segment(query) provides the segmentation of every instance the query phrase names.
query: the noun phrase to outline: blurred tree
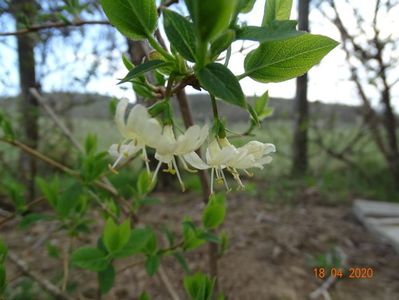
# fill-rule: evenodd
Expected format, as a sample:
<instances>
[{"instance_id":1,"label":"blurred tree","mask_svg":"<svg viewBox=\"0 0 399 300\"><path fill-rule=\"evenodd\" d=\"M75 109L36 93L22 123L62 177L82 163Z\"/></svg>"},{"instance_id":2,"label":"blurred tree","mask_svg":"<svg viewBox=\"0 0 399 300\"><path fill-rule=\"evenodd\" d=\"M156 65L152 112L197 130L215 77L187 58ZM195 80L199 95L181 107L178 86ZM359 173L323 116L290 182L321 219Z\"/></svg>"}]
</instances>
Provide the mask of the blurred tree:
<instances>
[{"instance_id":1,"label":"blurred tree","mask_svg":"<svg viewBox=\"0 0 399 300\"><path fill-rule=\"evenodd\" d=\"M341 35L342 47L345 52L351 75L351 79L355 85L359 96L363 104L363 115L374 141L381 152L391 173L396 186L399 190L399 150L397 132L398 125L393 106L394 97L392 92L395 85L399 83L399 78L395 78L398 68L398 37L397 29L389 20L396 20L399 7L399 0L376 0L371 3L375 6L371 13L362 5L357 7L348 1L341 1L329 0L321 2L322 13L335 25ZM356 26L349 25L354 19ZM340 8L339 5L347 5Z\"/></svg>"},{"instance_id":2,"label":"blurred tree","mask_svg":"<svg viewBox=\"0 0 399 300\"><path fill-rule=\"evenodd\" d=\"M304 73L304 75L296 79L296 90L294 114L295 114L294 127L293 152L292 173L294 175L302 175L306 173L308 168L308 122L309 114L307 94L308 79L308 75ZM298 0L298 24L299 30L309 31L309 8L310 0Z\"/></svg>"},{"instance_id":3,"label":"blurred tree","mask_svg":"<svg viewBox=\"0 0 399 300\"><path fill-rule=\"evenodd\" d=\"M18 54L20 98L21 98L19 109L20 107L21 124L23 135L23 140L31 147L35 149L37 148L39 136L38 127L38 104L37 100L30 92L30 88L37 88L38 84L36 78L35 59L34 50L36 42L35 34L17 35L17 49ZM13 0L11 3L11 10L14 16L17 30L20 28L21 24L30 24L34 22L37 14L37 4L35 0ZM22 152L20 159L20 172L26 185L27 194L26 196L29 201L33 201L35 193L34 188L35 186L34 179L36 172L36 160L32 157Z\"/></svg>"},{"instance_id":4,"label":"blurred tree","mask_svg":"<svg viewBox=\"0 0 399 300\"><path fill-rule=\"evenodd\" d=\"M96 39L92 31L83 29L83 25L102 24L109 25L108 21L104 20L102 11L97 0L72 1L68 0L47 1L35 0L0 0L0 4L2 31L0 35L3 39L16 38L16 49L18 65L20 99L19 106L22 140L34 149L39 147L39 129L38 122L39 108L37 99L30 92L31 88L39 89L41 85L47 87L60 82L56 77L51 77L58 72L63 74L72 73L77 75L71 76L62 76L63 83L61 89L65 86L86 86L94 77L102 75L98 70L104 57L101 53L110 53L110 49L116 48L117 40L111 26L101 27L109 29L95 31L96 35L101 36L107 35L106 39L98 39L102 42L87 42L91 39ZM19 162L19 171L25 183L27 192L27 198L31 200L34 198L34 179L36 172L36 160L22 153ZM67 60L66 51L72 52L75 57L74 64ZM76 63L87 58L93 58L89 63L82 64ZM113 63L109 63L109 68L106 72L112 72L115 68ZM80 72L72 72L69 68L74 65ZM15 22L15 28L11 29L10 22L13 18ZM8 74L2 76L1 81L7 81ZM101 20L88 19L89 16L96 17ZM110 61L115 61L114 57L105 57ZM91 51L92 56L82 55ZM60 52L60 44L64 44L63 50Z\"/></svg>"}]
</instances>

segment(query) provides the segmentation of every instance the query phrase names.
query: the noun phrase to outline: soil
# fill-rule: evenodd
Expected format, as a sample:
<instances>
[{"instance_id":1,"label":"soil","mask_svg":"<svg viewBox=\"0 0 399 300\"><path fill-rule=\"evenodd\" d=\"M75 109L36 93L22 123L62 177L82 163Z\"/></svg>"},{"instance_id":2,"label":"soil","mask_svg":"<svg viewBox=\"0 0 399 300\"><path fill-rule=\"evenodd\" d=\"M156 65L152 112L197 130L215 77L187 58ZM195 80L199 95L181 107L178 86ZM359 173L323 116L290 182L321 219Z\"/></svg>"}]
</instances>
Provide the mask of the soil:
<instances>
[{"instance_id":1,"label":"soil","mask_svg":"<svg viewBox=\"0 0 399 300\"><path fill-rule=\"evenodd\" d=\"M229 195L227 219L223 227L231 238L229 249L219 261L220 287L230 300L294 300L309 299L309 294L323 284L324 280L315 277L312 269L316 266L309 259L326 253L335 247L344 255L347 267L365 267L374 269L374 277L366 279L349 279L347 275L335 281L328 291L329 296L335 300L399 300L399 255L388 245L372 236L355 218L351 212L351 203L329 204L313 195L303 197L294 203L270 203L259 196L248 196L248 194L233 193ZM45 240L51 238L52 242L59 245L67 244L58 234L48 236L49 223L33 225L27 232L13 229L16 223L11 222L2 229L2 235L12 251L24 260L35 270L44 276L54 280L62 271L62 262L52 258L48 259ZM203 208L200 197L195 194L186 194L178 199L175 194L163 193L156 195L162 200L163 205L145 208L140 215L141 220L148 224L166 223L177 232L181 230L178 222L186 215L192 216L194 220L199 220ZM140 263L118 273L115 287L102 300L125 299L137 299L137 295L144 289L156 300L171 299L165 287L157 276L149 279L142 264ZM71 281L80 284L76 299L96 299L97 291L96 274L72 268L70 277ZM174 258L168 257L162 260L162 269L182 300L187 298L180 288L184 271ZM207 270L207 246L189 254L190 268L194 271ZM20 279L13 264L8 263L10 286L15 285ZM137 258L117 262L116 269L121 270L138 259ZM93 240L83 242L95 244L95 236ZM102 224L97 224L100 233ZM329 299L321 297L317 299Z\"/></svg>"}]
</instances>

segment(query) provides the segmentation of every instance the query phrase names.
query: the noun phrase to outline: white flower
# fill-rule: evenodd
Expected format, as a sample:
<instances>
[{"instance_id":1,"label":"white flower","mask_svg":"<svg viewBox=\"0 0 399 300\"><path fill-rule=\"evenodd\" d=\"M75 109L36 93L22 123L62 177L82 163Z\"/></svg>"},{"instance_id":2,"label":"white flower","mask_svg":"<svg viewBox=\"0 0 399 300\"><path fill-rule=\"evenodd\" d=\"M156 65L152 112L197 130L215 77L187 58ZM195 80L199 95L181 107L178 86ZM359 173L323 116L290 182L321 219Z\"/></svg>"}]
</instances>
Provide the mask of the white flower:
<instances>
[{"instance_id":1,"label":"white flower","mask_svg":"<svg viewBox=\"0 0 399 300\"><path fill-rule=\"evenodd\" d=\"M156 141L154 141L154 147L156 150L155 158L159 161L154 174L153 180L155 180L160 168L163 163L167 164L168 168L164 171L177 175L180 185L184 191L184 184L182 180L177 166L176 157L178 157L186 169L188 168L183 156L193 153L202 145L208 136L209 127L206 125L202 128L197 125L189 127L185 133L176 138L171 125L167 125L163 128L163 132L160 138Z\"/></svg>"},{"instance_id":2,"label":"white flower","mask_svg":"<svg viewBox=\"0 0 399 300\"><path fill-rule=\"evenodd\" d=\"M161 137L162 128L158 121L150 116L147 110L144 106L137 104L132 108L128 114L127 121L125 121L125 117L129 102L127 99L122 99L117 106L115 116L115 120L117 127L124 139L121 145L111 145L109 150L110 154L118 157L112 167L113 168L120 162L123 157L127 158L141 150L143 154L147 169L149 171L148 159L145 146L153 147L155 143Z\"/></svg>"},{"instance_id":3,"label":"white flower","mask_svg":"<svg viewBox=\"0 0 399 300\"><path fill-rule=\"evenodd\" d=\"M216 176L216 181L224 183L228 191L229 189L224 173L224 169L227 169L242 188L243 186L237 170L241 169L248 174L247 169L256 167L257 168L261 168L272 161L272 157L268 155L276 150L274 144L266 144L256 141L251 141L241 147L237 148L230 144L228 140L224 138L225 139L216 139L210 142L206 154L206 162L205 164L196 153L191 153L185 156L184 157L187 162L195 168L204 170L211 168L211 193L213 193L213 184L215 174Z\"/></svg>"},{"instance_id":4,"label":"white flower","mask_svg":"<svg viewBox=\"0 0 399 300\"><path fill-rule=\"evenodd\" d=\"M112 171L118 164L123 162L125 161L138 152L141 148L136 146L132 143L130 143L125 145L115 144L111 145L108 151L108 152L115 160L114 164L110 167Z\"/></svg>"}]
</instances>

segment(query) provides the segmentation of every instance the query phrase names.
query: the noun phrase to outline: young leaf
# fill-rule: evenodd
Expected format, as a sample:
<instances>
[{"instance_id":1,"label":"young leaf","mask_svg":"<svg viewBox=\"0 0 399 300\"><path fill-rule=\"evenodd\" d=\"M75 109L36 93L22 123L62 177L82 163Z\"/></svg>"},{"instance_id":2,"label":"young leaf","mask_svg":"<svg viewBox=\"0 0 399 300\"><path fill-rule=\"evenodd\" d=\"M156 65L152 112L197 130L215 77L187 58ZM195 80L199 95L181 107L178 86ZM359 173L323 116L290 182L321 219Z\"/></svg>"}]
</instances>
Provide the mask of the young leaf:
<instances>
[{"instance_id":1,"label":"young leaf","mask_svg":"<svg viewBox=\"0 0 399 300\"><path fill-rule=\"evenodd\" d=\"M273 21L278 20L288 20L290 16L292 7L292 0L266 0L265 7L264 15L262 23L263 26L270 26Z\"/></svg>"},{"instance_id":2,"label":"young leaf","mask_svg":"<svg viewBox=\"0 0 399 300\"><path fill-rule=\"evenodd\" d=\"M157 9L155 0L101 0L102 7L106 15L112 24L123 34L133 40L141 40L145 39L155 31L157 23Z\"/></svg>"},{"instance_id":3,"label":"young leaf","mask_svg":"<svg viewBox=\"0 0 399 300\"><path fill-rule=\"evenodd\" d=\"M59 181L57 177L55 177L49 182L46 180L42 178L38 177L36 180L37 184L43 195L48 201L50 205L54 208L57 206L58 199L59 185Z\"/></svg>"},{"instance_id":4,"label":"young leaf","mask_svg":"<svg viewBox=\"0 0 399 300\"><path fill-rule=\"evenodd\" d=\"M143 63L139 65L133 69L129 71L127 75L119 82L119 84L124 83L130 81L135 78L148 72L162 67L170 66L171 64L170 62L166 62L162 60L151 60Z\"/></svg>"},{"instance_id":5,"label":"young leaf","mask_svg":"<svg viewBox=\"0 0 399 300\"><path fill-rule=\"evenodd\" d=\"M217 227L223 223L225 217L226 209L225 197L221 194L215 194L210 196L209 201L203 212L202 221L205 228L207 228L212 229Z\"/></svg>"},{"instance_id":6,"label":"young leaf","mask_svg":"<svg viewBox=\"0 0 399 300\"><path fill-rule=\"evenodd\" d=\"M262 96L258 97L255 101L255 110L258 115L259 115L263 112L264 108L268 105L269 99L269 94L267 90Z\"/></svg>"},{"instance_id":7,"label":"young leaf","mask_svg":"<svg viewBox=\"0 0 399 300\"><path fill-rule=\"evenodd\" d=\"M227 49L235 39L236 38L236 34L234 30L226 30L225 32L214 41L213 41L211 45L210 53L211 58L217 58L219 55L221 53Z\"/></svg>"},{"instance_id":8,"label":"young leaf","mask_svg":"<svg viewBox=\"0 0 399 300\"><path fill-rule=\"evenodd\" d=\"M128 71L132 70L135 66L131 60L124 54L122 54L122 60L124 65Z\"/></svg>"},{"instance_id":9,"label":"young leaf","mask_svg":"<svg viewBox=\"0 0 399 300\"><path fill-rule=\"evenodd\" d=\"M106 248L109 253L115 252L121 249L126 245L130 238L131 233L130 222L131 221L127 220L119 226L114 222L112 218L109 218L105 225L103 236L103 241Z\"/></svg>"},{"instance_id":10,"label":"young leaf","mask_svg":"<svg viewBox=\"0 0 399 300\"><path fill-rule=\"evenodd\" d=\"M168 38L175 49L186 59L193 62L195 61L195 53L196 49L194 25L185 18L179 14L173 11L166 9L163 10L165 32Z\"/></svg>"},{"instance_id":11,"label":"young leaf","mask_svg":"<svg viewBox=\"0 0 399 300\"><path fill-rule=\"evenodd\" d=\"M297 21L274 21L270 27L246 26L237 30L237 40L248 40L257 41L261 43L273 41L286 40L306 33L303 31L297 31L295 27L296 27Z\"/></svg>"},{"instance_id":12,"label":"young leaf","mask_svg":"<svg viewBox=\"0 0 399 300\"><path fill-rule=\"evenodd\" d=\"M200 0L202 1L194 0L185 0L185 2L189 11L195 27L197 34L199 38L202 42L206 42L215 38L220 34L227 28L230 23L232 16L236 9L237 0Z\"/></svg>"},{"instance_id":13,"label":"young leaf","mask_svg":"<svg viewBox=\"0 0 399 300\"><path fill-rule=\"evenodd\" d=\"M297 37L286 40L270 42L261 45L255 50L248 54L244 62L245 74L257 81L262 82L279 82L300 76L307 72L310 68L319 63L324 56L338 45L336 41L324 36L308 34L304 34Z\"/></svg>"},{"instance_id":14,"label":"young leaf","mask_svg":"<svg viewBox=\"0 0 399 300\"><path fill-rule=\"evenodd\" d=\"M6 245L2 239L0 239L0 264L3 264L4 263L7 256L8 250L7 246Z\"/></svg>"},{"instance_id":15,"label":"young leaf","mask_svg":"<svg viewBox=\"0 0 399 300\"><path fill-rule=\"evenodd\" d=\"M145 292L142 292L139 297L138 300L150 300L150 299L149 295Z\"/></svg>"},{"instance_id":16,"label":"young leaf","mask_svg":"<svg viewBox=\"0 0 399 300\"><path fill-rule=\"evenodd\" d=\"M91 271L98 272L106 269L109 265L110 259L107 254L96 248L90 247L82 247L77 250L72 254L71 259L72 264L82 268L87 269Z\"/></svg>"},{"instance_id":17,"label":"young leaf","mask_svg":"<svg viewBox=\"0 0 399 300\"><path fill-rule=\"evenodd\" d=\"M199 80L201 85L210 93L223 100L229 103L242 107L246 107L245 97L238 81L234 74L226 67L224 65L216 63L210 63L203 68L196 72L196 74Z\"/></svg>"},{"instance_id":18,"label":"young leaf","mask_svg":"<svg viewBox=\"0 0 399 300\"><path fill-rule=\"evenodd\" d=\"M58 213L61 217L66 217L71 211L79 202L81 194L81 186L79 183L75 183L71 185L65 190L65 191L59 198L56 209Z\"/></svg>"},{"instance_id":19,"label":"young leaf","mask_svg":"<svg viewBox=\"0 0 399 300\"><path fill-rule=\"evenodd\" d=\"M146 171L148 170L142 170L140 174L137 181L137 191L140 196L143 196L149 193L150 192L154 185L152 183L152 176Z\"/></svg>"},{"instance_id":20,"label":"young leaf","mask_svg":"<svg viewBox=\"0 0 399 300\"><path fill-rule=\"evenodd\" d=\"M208 300L212 298L213 291L214 285L214 280L212 280L207 276L201 273L196 273L196 274L192 276L188 276L184 277L184 286L187 293L190 297L190 299L195 300Z\"/></svg>"},{"instance_id":21,"label":"young leaf","mask_svg":"<svg viewBox=\"0 0 399 300\"><path fill-rule=\"evenodd\" d=\"M19 225L21 229L26 229L33 224L38 222L41 221L47 221L54 220L55 217L49 215L45 215L40 213L31 213L24 215Z\"/></svg>"},{"instance_id":22,"label":"young leaf","mask_svg":"<svg viewBox=\"0 0 399 300\"><path fill-rule=\"evenodd\" d=\"M113 286L115 278L115 270L112 264L109 264L107 268L105 270L98 272L98 281L100 289L101 294L104 295L108 293L111 289Z\"/></svg>"},{"instance_id":23,"label":"young leaf","mask_svg":"<svg viewBox=\"0 0 399 300\"><path fill-rule=\"evenodd\" d=\"M152 256L148 256L145 262L145 267L147 272L149 276L154 276L157 271L159 267L160 263L160 256L158 255L150 255Z\"/></svg>"},{"instance_id":24,"label":"young leaf","mask_svg":"<svg viewBox=\"0 0 399 300\"><path fill-rule=\"evenodd\" d=\"M142 229L138 228L133 230L130 235L129 241L125 244L123 248L116 252L113 256L117 258L121 258L126 257L133 255L142 251L147 244L152 235L153 234L151 230L147 229Z\"/></svg>"}]
</instances>

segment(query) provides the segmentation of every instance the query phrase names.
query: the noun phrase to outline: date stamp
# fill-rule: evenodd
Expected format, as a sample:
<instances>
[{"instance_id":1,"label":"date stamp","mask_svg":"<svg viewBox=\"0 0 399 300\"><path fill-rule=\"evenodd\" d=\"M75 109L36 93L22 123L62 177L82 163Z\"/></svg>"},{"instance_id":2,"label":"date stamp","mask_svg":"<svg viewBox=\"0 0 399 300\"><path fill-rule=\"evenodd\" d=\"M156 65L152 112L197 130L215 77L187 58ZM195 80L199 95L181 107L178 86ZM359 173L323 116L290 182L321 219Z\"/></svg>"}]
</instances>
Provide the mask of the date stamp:
<instances>
[{"instance_id":1,"label":"date stamp","mask_svg":"<svg viewBox=\"0 0 399 300\"><path fill-rule=\"evenodd\" d=\"M313 268L313 272L314 276L320 279L323 279L327 277L343 278L352 279L369 279L373 278L375 274L375 270L371 267L351 267L346 269L346 268L334 268L329 269L321 267L317 268Z\"/></svg>"}]
</instances>

